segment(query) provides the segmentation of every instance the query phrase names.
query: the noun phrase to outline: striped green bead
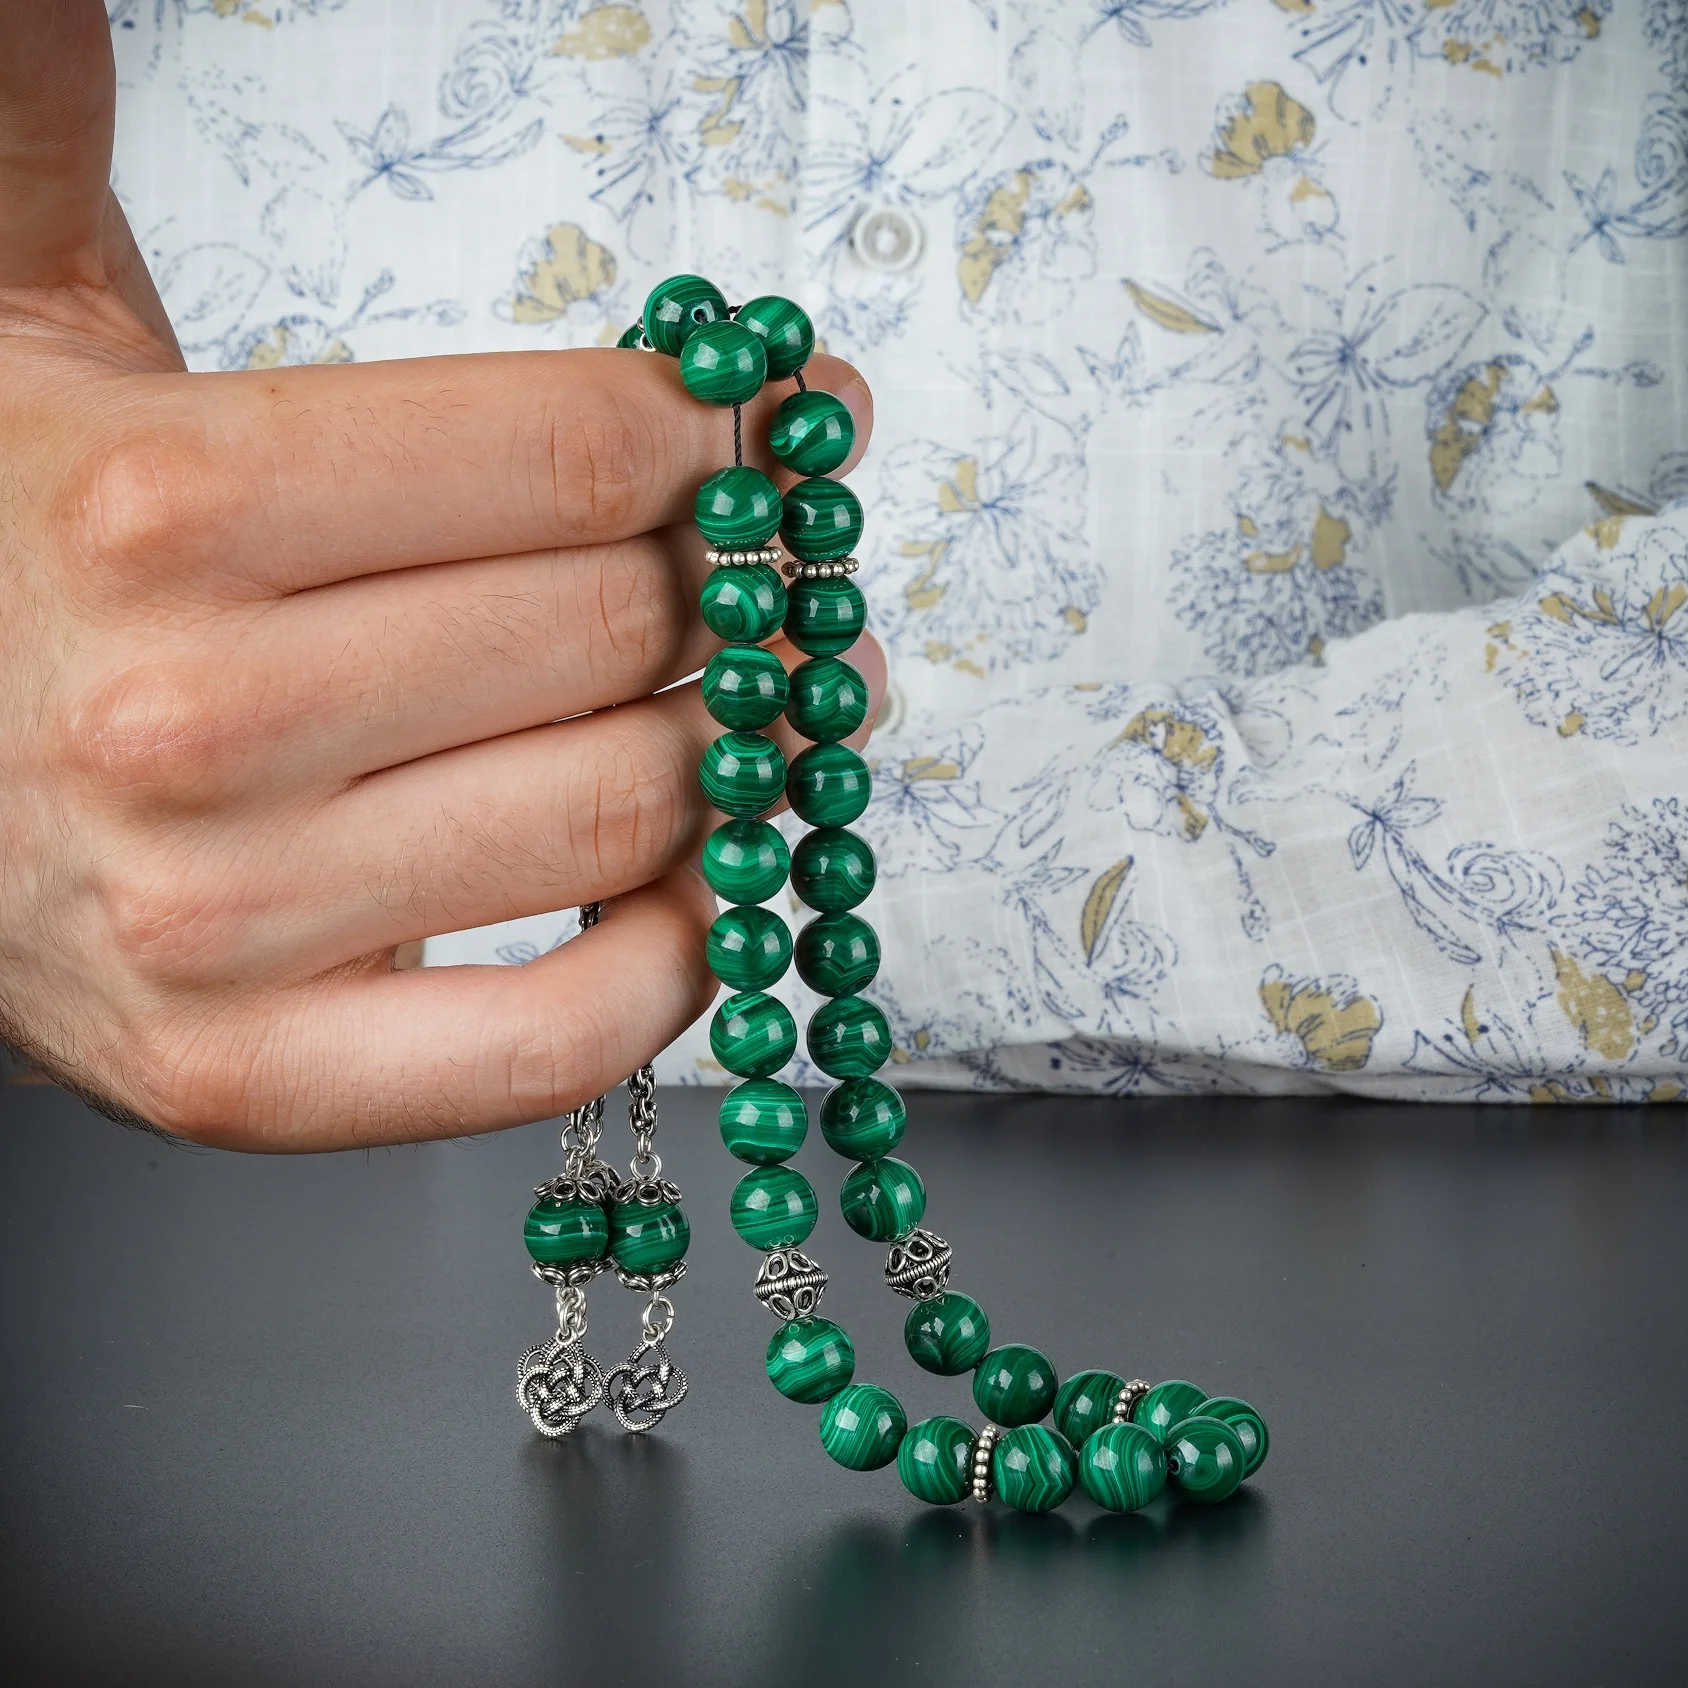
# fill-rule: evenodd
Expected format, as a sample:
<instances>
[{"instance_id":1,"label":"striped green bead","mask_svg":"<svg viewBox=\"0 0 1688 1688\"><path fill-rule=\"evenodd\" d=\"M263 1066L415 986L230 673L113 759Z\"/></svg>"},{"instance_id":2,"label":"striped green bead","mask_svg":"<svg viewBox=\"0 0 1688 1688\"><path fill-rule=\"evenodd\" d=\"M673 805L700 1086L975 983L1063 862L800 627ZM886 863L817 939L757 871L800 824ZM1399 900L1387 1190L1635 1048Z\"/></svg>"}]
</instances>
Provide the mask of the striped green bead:
<instances>
[{"instance_id":1,"label":"striped green bead","mask_svg":"<svg viewBox=\"0 0 1688 1688\"><path fill-rule=\"evenodd\" d=\"M1244 1479L1252 1477L1265 1461L1270 1443L1267 1427L1259 1413L1245 1401L1229 1397L1214 1397L1201 1402L1192 1415L1219 1419L1234 1431L1242 1447L1245 1461L1243 1475Z\"/></svg>"},{"instance_id":2,"label":"striped green bead","mask_svg":"<svg viewBox=\"0 0 1688 1688\"><path fill-rule=\"evenodd\" d=\"M1031 1425L1049 1414L1058 1389L1054 1367L1040 1351L1024 1344L1005 1344L987 1353L975 1372L972 1388L976 1405L990 1420L1007 1427Z\"/></svg>"},{"instance_id":3,"label":"striped green bead","mask_svg":"<svg viewBox=\"0 0 1688 1688\"><path fill-rule=\"evenodd\" d=\"M748 1172L735 1186L730 1197L730 1220L736 1232L750 1246L763 1250L794 1248L810 1236L818 1217L818 1200L812 1185L800 1172L786 1165L765 1165Z\"/></svg>"},{"instance_id":4,"label":"striped green bead","mask_svg":"<svg viewBox=\"0 0 1688 1688\"><path fill-rule=\"evenodd\" d=\"M714 654L705 668L700 685L708 713L719 723L730 730L760 729L774 720L788 701L789 682L785 668L773 652L755 645L732 645Z\"/></svg>"},{"instance_id":5,"label":"striped green bead","mask_svg":"<svg viewBox=\"0 0 1688 1688\"><path fill-rule=\"evenodd\" d=\"M1008 1431L997 1441L992 1454L992 1470L997 1496L1013 1509L1029 1513L1044 1513L1055 1509L1069 1497L1076 1478L1076 1460L1072 1448L1057 1431L1038 1424L1027 1423Z\"/></svg>"},{"instance_id":6,"label":"striped green bead","mask_svg":"<svg viewBox=\"0 0 1688 1688\"><path fill-rule=\"evenodd\" d=\"M1078 1481L1091 1500L1111 1511L1123 1513L1137 1510L1160 1493L1167 1482L1166 1457L1158 1438L1138 1424L1110 1422L1098 1429L1080 1446L1077 1458Z\"/></svg>"},{"instance_id":7,"label":"striped green bead","mask_svg":"<svg viewBox=\"0 0 1688 1688\"><path fill-rule=\"evenodd\" d=\"M872 892L876 879L876 862L870 846L859 836L843 828L827 827L810 831L800 841L792 856L791 882L800 899L819 912L842 913L860 904Z\"/></svg>"},{"instance_id":8,"label":"striped green bead","mask_svg":"<svg viewBox=\"0 0 1688 1688\"><path fill-rule=\"evenodd\" d=\"M718 567L713 569L700 591L700 606L704 623L717 637L730 642L757 644L779 633L789 615L789 602L785 584L770 566L763 564Z\"/></svg>"},{"instance_id":9,"label":"striped green bead","mask_svg":"<svg viewBox=\"0 0 1688 1688\"><path fill-rule=\"evenodd\" d=\"M849 1469L860 1471L879 1469L894 1459L907 1429L907 1417L899 1401L887 1390L877 1386L852 1384L832 1396L823 1408L819 1428L821 1443L832 1459Z\"/></svg>"},{"instance_id":10,"label":"striped green bead","mask_svg":"<svg viewBox=\"0 0 1688 1688\"><path fill-rule=\"evenodd\" d=\"M623 331L616 344L619 349L635 349L640 346L643 335L643 322L636 322Z\"/></svg>"},{"instance_id":11,"label":"striped green bead","mask_svg":"<svg viewBox=\"0 0 1688 1688\"><path fill-rule=\"evenodd\" d=\"M706 960L716 978L735 991L768 989L784 975L792 958L792 938L785 921L772 911L753 905L738 905L719 913L706 938Z\"/></svg>"},{"instance_id":12,"label":"striped green bead","mask_svg":"<svg viewBox=\"0 0 1688 1688\"><path fill-rule=\"evenodd\" d=\"M710 833L703 846L701 866L706 882L717 895L733 903L750 904L764 902L775 895L786 882L790 865L790 851L778 829L766 822L743 818L730 820Z\"/></svg>"},{"instance_id":13,"label":"striped green bead","mask_svg":"<svg viewBox=\"0 0 1688 1688\"><path fill-rule=\"evenodd\" d=\"M948 1505L961 1501L971 1493L974 1434L970 1427L954 1417L938 1416L921 1421L908 1429L898 1447L897 1472L909 1494L932 1505Z\"/></svg>"},{"instance_id":14,"label":"striped green bead","mask_svg":"<svg viewBox=\"0 0 1688 1688\"><path fill-rule=\"evenodd\" d=\"M841 1188L840 1203L845 1220L857 1234L874 1241L897 1241L907 1237L923 1218L926 1205L926 1190L914 1167L889 1156L859 1164L847 1175Z\"/></svg>"},{"instance_id":15,"label":"striped green bead","mask_svg":"<svg viewBox=\"0 0 1688 1688\"><path fill-rule=\"evenodd\" d=\"M811 390L792 395L781 404L769 428L769 447L774 458L785 467L805 477L829 475L845 463L854 444L855 426L849 410L834 394Z\"/></svg>"},{"instance_id":16,"label":"striped green bead","mask_svg":"<svg viewBox=\"0 0 1688 1688\"><path fill-rule=\"evenodd\" d=\"M684 274L668 278L652 290L645 303L642 320L645 335L656 350L670 356L679 356L687 339L701 326L728 320L728 308L724 297L714 285L702 277Z\"/></svg>"},{"instance_id":17,"label":"striped green bead","mask_svg":"<svg viewBox=\"0 0 1688 1688\"><path fill-rule=\"evenodd\" d=\"M774 741L761 734L733 732L718 737L705 750L699 764L699 781L704 795L713 807L729 814L747 818L757 816L773 806L782 796L786 769L784 756Z\"/></svg>"},{"instance_id":18,"label":"striped green bead","mask_svg":"<svg viewBox=\"0 0 1688 1688\"><path fill-rule=\"evenodd\" d=\"M849 995L822 1004L811 1017L806 1034L806 1046L811 1059L825 1072L835 1078L867 1077L878 1070L891 1056L891 1036L883 1011L860 996Z\"/></svg>"},{"instance_id":19,"label":"striped green bead","mask_svg":"<svg viewBox=\"0 0 1688 1688\"><path fill-rule=\"evenodd\" d=\"M874 1161L886 1155L900 1143L906 1128L906 1107L898 1091L876 1078L850 1079L828 1092L822 1103L820 1114L821 1132L830 1149L851 1160Z\"/></svg>"},{"instance_id":20,"label":"striped green bead","mask_svg":"<svg viewBox=\"0 0 1688 1688\"><path fill-rule=\"evenodd\" d=\"M914 1305L907 1317L904 1330L905 1344L912 1359L926 1371L943 1376L957 1376L976 1368L989 1350L990 1323L981 1305L971 1297L958 1292L948 1291Z\"/></svg>"},{"instance_id":21,"label":"striped green bead","mask_svg":"<svg viewBox=\"0 0 1688 1688\"><path fill-rule=\"evenodd\" d=\"M811 655L837 655L856 643L866 625L866 604L860 591L847 577L795 582L789 590L783 629L793 645Z\"/></svg>"},{"instance_id":22,"label":"striped green bead","mask_svg":"<svg viewBox=\"0 0 1688 1688\"><path fill-rule=\"evenodd\" d=\"M1092 1434L1112 1421L1112 1414L1120 1393L1126 1386L1126 1380L1108 1371L1092 1370L1076 1374L1062 1383L1055 1397L1054 1420L1056 1427L1075 1448L1081 1449Z\"/></svg>"},{"instance_id":23,"label":"striped green bead","mask_svg":"<svg viewBox=\"0 0 1688 1688\"><path fill-rule=\"evenodd\" d=\"M771 1079L752 1079L735 1087L723 1098L717 1114L722 1141L734 1158L756 1165L774 1165L786 1161L801 1148L808 1130L808 1113L803 1097L790 1086Z\"/></svg>"},{"instance_id":24,"label":"striped green bead","mask_svg":"<svg viewBox=\"0 0 1688 1688\"><path fill-rule=\"evenodd\" d=\"M747 550L765 545L777 531L782 515L782 500L776 484L759 470L741 465L724 468L711 475L701 484L694 499L694 522L712 546L732 550Z\"/></svg>"},{"instance_id":25,"label":"striped green bead","mask_svg":"<svg viewBox=\"0 0 1688 1688\"><path fill-rule=\"evenodd\" d=\"M852 1341L843 1329L829 1320L813 1318L801 1321L791 1321L776 1331L768 1346L765 1363L767 1374L774 1387L787 1398L800 1403L811 1404L827 1401L850 1383L856 1361Z\"/></svg>"},{"instance_id":26,"label":"striped green bead","mask_svg":"<svg viewBox=\"0 0 1688 1688\"><path fill-rule=\"evenodd\" d=\"M766 354L761 340L740 324L731 320L701 326L687 337L680 354L680 376L689 393L703 403L723 408L746 403L755 397L767 378Z\"/></svg>"},{"instance_id":27,"label":"striped green bead","mask_svg":"<svg viewBox=\"0 0 1688 1688\"><path fill-rule=\"evenodd\" d=\"M599 1202L542 1198L529 1210L524 1225L524 1243L532 1259L542 1264L562 1266L600 1258L606 1251L609 1235L609 1222L604 1208Z\"/></svg>"},{"instance_id":28,"label":"striped green bead","mask_svg":"<svg viewBox=\"0 0 1688 1688\"><path fill-rule=\"evenodd\" d=\"M786 794L794 813L811 826L843 827L861 817L872 796L872 775L864 759L846 745L832 743L813 744L791 760L787 771Z\"/></svg>"},{"instance_id":29,"label":"striped green bead","mask_svg":"<svg viewBox=\"0 0 1688 1688\"><path fill-rule=\"evenodd\" d=\"M1169 1478L1186 1498L1207 1503L1221 1501L1233 1493L1243 1479L1246 1459L1240 1438L1233 1427L1214 1417L1191 1416L1170 1427L1161 1443Z\"/></svg>"},{"instance_id":30,"label":"striped green bead","mask_svg":"<svg viewBox=\"0 0 1688 1688\"><path fill-rule=\"evenodd\" d=\"M796 1048L797 1027L788 1009L776 999L761 992L749 991L730 996L717 1008L710 1025L710 1044L715 1057L726 1070L740 1077L767 1077L789 1061Z\"/></svg>"},{"instance_id":31,"label":"striped green bead","mask_svg":"<svg viewBox=\"0 0 1688 1688\"><path fill-rule=\"evenodd\" d=\"M837 742L852 735L865 721L870 701L865 681L854 667L834 656L819 656L802 663L790 676L785 712L787 720L803 737L819 743Z\"/></svg>"},{"instance_id":32,"label":"striped green bead","mask_svg":"<svg viewBox=\"0 0 1688 1688\"><path fill-rule=\"evenodd\" d=\"M764 347L768 379L788 379L807 363L815 345L815 333L812 321L806 312L793 301L779 296L760 296L739 307L734 320L758 337Z\"/></svg>"},{"instance_id":33,"label":"striped green bead","mask_svg":"<svg viewBox=\"0 0 1688 1688\"><path fill-rule=\"evenodd\" d=\"M617 1266L629 1273L656 1273L683 1259L689 1246L691 1226L679 1204L665 1201L652 1204L631 1200L616 1202L610 1212L608 1252Z\"/></svg>"},{"instance_id":34,"label":"striped green bead","mask_svg":"<svg viewBox=\"0 0 1688 1688\"><path fill-rule=\"evenodd\" d=\"M799 482L784 494L781 533L793 555L804 561L829 561L848 556L862 535L864 516L859 500L849 486L828 477L812 477Z\"/></svg>"},{"instance_id":35,"label":"striped green bead","mask_svg":"<svg viewBox=\"0 0 1688 1688\"><path fill-rule=\"evenodd\" d=\"M1158 1383L1137 1400L1132 1411L1132 1421L1142 1425L1162 1441L1173 1424L1194 1414L1206 1396L1205 1391L1184 1380L1174 1379Z\"/></svg>"},{"instance_id":36,"label":"striped green bead","mask_svg":"<svg viewBox=\"0 0 1688 1688\"><path fill-rule=\"evenodd\" d=\"M818 916L797 933L795 948L798 974L807 986L827 997L851 997L871 983L879 969L881 954L878 936L867 922L854 914L845 912Z\"/></svg>"}]
</instances>

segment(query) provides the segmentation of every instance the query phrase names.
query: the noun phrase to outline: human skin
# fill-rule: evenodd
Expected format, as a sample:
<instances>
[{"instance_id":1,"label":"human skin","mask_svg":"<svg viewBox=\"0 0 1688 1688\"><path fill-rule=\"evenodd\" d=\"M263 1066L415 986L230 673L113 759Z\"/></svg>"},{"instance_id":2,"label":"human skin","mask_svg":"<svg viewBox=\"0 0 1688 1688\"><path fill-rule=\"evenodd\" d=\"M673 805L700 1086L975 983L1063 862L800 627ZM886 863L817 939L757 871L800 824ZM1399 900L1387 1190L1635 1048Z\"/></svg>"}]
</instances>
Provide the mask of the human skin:
<instances>
[{"instance_id":1,"label":"human skin","mask_svg":"<svg viewBox=\"0 0 1688 1688\"><path fill-rule=\"evenodd\" d=\"M610 349L490 355L212 375L189 374L108 181L115 93L107 17L99 0L32 0L0 8L0 1036L111 1114L223 1147L320 1150L485 1130L554 1115L610 1087L670 1042L711 1000L702 944L715 903L690 863L710 825L695 766L714 732L691 675L717 646L695 612L705 544L688 521L694 489L731 451L731 416L686 396L673 359ZM529 966L395 970L395 949L434 934L608 898L602 925ZM866 384L845 363L817 356L810 383L840 393L856 417L858 456L872 424ZM779 387L746 410L745 441L761 444ZM867 639L852 654L880 699L884 659Z\"/></svg>"}]
</instances>

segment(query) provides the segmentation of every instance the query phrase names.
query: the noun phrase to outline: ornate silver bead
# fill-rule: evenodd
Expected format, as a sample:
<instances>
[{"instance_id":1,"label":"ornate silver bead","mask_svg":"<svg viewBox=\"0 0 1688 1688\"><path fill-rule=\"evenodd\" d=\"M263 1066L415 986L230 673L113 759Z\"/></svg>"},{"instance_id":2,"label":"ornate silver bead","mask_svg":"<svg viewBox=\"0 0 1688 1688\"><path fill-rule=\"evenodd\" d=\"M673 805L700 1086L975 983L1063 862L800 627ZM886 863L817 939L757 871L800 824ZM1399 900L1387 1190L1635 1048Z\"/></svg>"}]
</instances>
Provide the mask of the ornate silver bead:
<instances>
[{"instance_id":1,"label":"ornate silver bead","mask_svg":"<svg viewBox=\"0 0 1688 1688\"><path fill-rule=\"evenodd\" d=\"M859 568L859 559L851 555L840 560L807 562L794 559L785 563L783 571L789 579L815 580L845 577L854 574Z\"/></svg>"},{"instance_id":2,"label":"ornate silver bead","mask_svg":"<svg viewBox=\"0 0 1688 1688\"><path fill-rule=\"evenodd\" d=\"M904 1239L893 1244L888 1253L884 1274L888 1286L897 1293L915 1300L929 1299L943 1292L949 1280L952 1252L950 1244L938 1234L918 1226Z\"/></svg>"},{"instance_id":3,"label":"ornate silver bead","mask_svg":"<svg viewBox=\"0 0 1688 1688\"><path fill-rule=\"evenodd\" d=\"M991 1499L994 1488L992 1461L994 1446L1001 1433L996 1425L987 1423L981 1430L975 1441L972 1460L972 1497L978 1504L985 1504Z\"/></svg>"},{"instance_id":4,"label":"ornate silver bead","mask_svg":"<svg viewBox=\"0 0 1688 1688\"><path fill-rule=\"evenodd\" d=\"M1116 1423L1129 1422L1135 1406L1140 1399L1149 1392L1150 1384L1145 1380L1138 1378L1127 1382L1118 1394L1112 1413L1112 1420Z\"/></svg>"},{"instance_id":5,"label":"ornate silver bead","mask_svg":"<svg viewBox=\"0 0 1688 1688\"><path fill-rule=\"evenodd\" d=\"M805 1253L794 1248L770 1251L763 1260L754 1285L754 1293L759 1302L778 1318L787 1321L811 1317L815 1313L828 1282L828 1275Z\"/></svg>"},{"instance_id":6,"label":"ornate silver bead","mask_svg":"<svg viewBox=\"0 0 1688 1688\"><path fill-rule=\"evenodd\" d=\"M782 554L777 546L770 545L762 547L745 549L709 548L705 554L706 561L713 567L741 567L759 564L770 565L779 564Z\"/></svg>"}]
</instances>

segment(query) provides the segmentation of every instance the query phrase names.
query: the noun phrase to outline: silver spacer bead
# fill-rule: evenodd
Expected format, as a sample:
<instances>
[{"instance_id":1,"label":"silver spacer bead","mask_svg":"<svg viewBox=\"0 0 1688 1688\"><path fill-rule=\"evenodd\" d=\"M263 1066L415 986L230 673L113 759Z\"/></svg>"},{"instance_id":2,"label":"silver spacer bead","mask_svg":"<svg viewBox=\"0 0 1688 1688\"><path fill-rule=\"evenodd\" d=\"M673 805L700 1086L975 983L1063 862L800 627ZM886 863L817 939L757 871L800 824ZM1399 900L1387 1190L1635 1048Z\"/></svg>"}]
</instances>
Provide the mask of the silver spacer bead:
<instances>
[{"instance_id":1,"label":"silver spacer bead","mask_svg":"<svg viewBox=\"0 0 1688 1688\"><path fill-rule=\"evenodd\" d=\"M1150 1386L1145 1379L1137 1378L1126 1383L1117 1396L1112 1413L1112 1422L1117 1423L1129 1422L1136 1403L1149 1392Z\"/></svg>"},{"instance_id":2,"label":"silver spacer bead","mask_svg":"<svg viewBox=\"0 0 1688 1688\"><path fill-rule=\"evenodd\" d=\"M904 1239L891 1245L884 1270L885 1281L894 1292L916 1300L925 1300L941 1294L948 1284L951 1265L951 1245L938 1234L918 1226Z\"/></svg>"},{"instance_id":3,"label":"silver spacer bead","mask_svg":"<svg viewBox=\"0 0 1688 1688\"><path fill-rule=\"evenodd\" d=\"M633 1273L625 1271L618 1266L614 1268L617 1278L624 1287L646 1295L659 1294L678 1281L686 1273L686 1262L682 1260L657 1273Z\"/></svg>"},{"instance_id":4,"label":"silver spacer bead","mask_svg":"<svg viewBox=\"0 0 1688 1688\"><path fill-rule=\"evenodd\" d=\"M813 1317L828 1283L828 1275L806 1254L794 1248L770 1251L764 1259L756 1277L753 1292L760 1303L778 1318L788 1321Z\"/></svg>"},{"instance_id":5,"label":"silver spacer bead","mask_svg":"<svg viewBox=\"0 0 1688 1688\"><path fill-rule=\"evenodd\" d=\"M777 546L770 545L762 547L743 549L726 549L710 548L705 551L706 561L713 567L743 567L757 564L776 565L781 562L782 552Z\"/></svg>"},{"instance_id":6,"label":"silver spacer bead","mask_svg":"<svg viewBox=\"0 0 1688 1688\"><path fill-rule=\"evenodd\" d=\"M561 1267L534 1261L529 1264L535 1278L555 1288L581 1288L612 1265L606 1255L596 1259L577 1262Z\"/></svg>"},{"instance_id":7,"label":"silver spacer bead","mask_svg":"<svg viewBox=\"0 0 1688 1688\"><path fill-rule=\"evenodd\" d=\"M972 1497L976 1503L985 1504L991 1499L994 1489L992 1458L994 1446L1001 1433L997 1425L986 1423L976 1438L972 1458Z\"/></svg>"},{"instance_id":8,"label":"silver spacer bead","mask_svg":"<svg viewBox=\"0 0 1688 1688\"><path fill-rule=\"evenodd\" d=\"M683 1198L679 1187L670 1180L652 1176L638 1179L630 1178L623 1181L614 1191L614 1200L619 1203L636 1202L641 1205L656 1206L666 1203L677 1203Z\"/></svg>"},{"instance_id":9,"label":"silver spacer bead","mask_svg":"<svg viewBox=\"0 0 1688 1688\"><path fill-rule=\"evenodd\" d=\"M841 559L822 562L805 562L794 559L784 565L784 572L789 579L817 580L843 577L854 574L860 566L858 558L852 556Z\"/></svg>"}]
</instances>

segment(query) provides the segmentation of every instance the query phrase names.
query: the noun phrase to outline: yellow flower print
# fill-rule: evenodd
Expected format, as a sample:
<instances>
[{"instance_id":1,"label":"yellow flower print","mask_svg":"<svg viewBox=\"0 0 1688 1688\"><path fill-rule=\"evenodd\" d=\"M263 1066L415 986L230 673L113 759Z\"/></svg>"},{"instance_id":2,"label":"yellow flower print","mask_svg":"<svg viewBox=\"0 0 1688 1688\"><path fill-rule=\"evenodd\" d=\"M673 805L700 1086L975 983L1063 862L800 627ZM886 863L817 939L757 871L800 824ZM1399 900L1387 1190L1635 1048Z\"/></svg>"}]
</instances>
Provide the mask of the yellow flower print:
<instances>
[{"instance_id":1,"label":"yellow flower print","mask_svg":"<svg viewBox=\"0 0 1688 1688\"><path fill-rule=\"evenodd\" d=\"M1162 779L1155 782L1161 802L1176 814L1176 832L1191 843L1203 835L1212 817L1202 803L1211 803L1213 774L1220 755L1219 743L1200 722L1164 707L1149 707L1131 718L1110 746L1137 745L1151 752L1162 766Z\"/></svg>"},{"instance_id":2,"label":"yellow flower print","mask_svg":"<svg viewBox=\"0 0 1688 1688\"><path fill-rule=\"evenodd\" d=\"M596 61L633 55L647 45L651 38L650 24L638 7L624 4L604 4L587 11L572 29L566 30L549 48L550 55Z\"/></svg>"},{"instance_id":3,"label":"yellow flower print","mask_svg":"<svg viewBox=\"0 0 1688 1688\"><path fill-rule=\"evenodd\" d=\"M1276 1032L1299 1043L1305 1065L1324 1073L1357 1072L1367 1066L1375 1037L1383 1025L1383 1013L1376 1002L1360 993L1354 981L1343 976L1290 980L1277 965L1267 969L1258 988L1259 999Z\"/></svg>"},{"instance_id":4,"label":"yellow flower print","mask_svg":"<svg viewBox=\"0 0 1688 1688\"><path fill-rule=\"evenodd\" d=\"M612 251L588 237L578 225L561 222L548 229L543 241L528 249L509 309L510 320L521 324L550 323L566 316L573 306L589 300L600 300L616 281L617 263Z\"/></svg>"},{"instance_id":5,"label":"yellow flower print","mask_svg":"<svg viewBox=\"0 0 1688 1688\"><path fill-rule=\"evenodd\" d=\"M1265 230L1283 244L1323 239L1334 232L1338 219L1336 200L1317 178L1310 151L1316 132L1315 115L1274 81L1256 82L1220 108L1211 149L1200 160L1206 172L1220 180L1257 180L1262 187Z\"/></svg>"},{"instance_id":6,"label":"yellow flower print","mask_svg":"<svg viewBox=\"0 0 1688 1688\"><path fill-rule=\"evenodd\" d=\"M1558 988L1557 1001L1562 1013L1578 1034L1584 1048L1610 1060L1626 1060L1635 1048L1636 1036L1633 1012L1621 988L1600 972L1586 971L1571 957L1554 947L1551 951Z\"/></svg>"},{"instance_id":7,"label":"yellow flower print","mask_svg":"<svg viewBox=\"0 0 1688 1688\"><path fill-rule=\"evenodd\" d=\"M338 334L322 332L322 326L309 318L276 322L260 332L245 351L244 367L252 371L304 364L324 365L354 362L352 351Z\"/></svg>"}]
</instances>

